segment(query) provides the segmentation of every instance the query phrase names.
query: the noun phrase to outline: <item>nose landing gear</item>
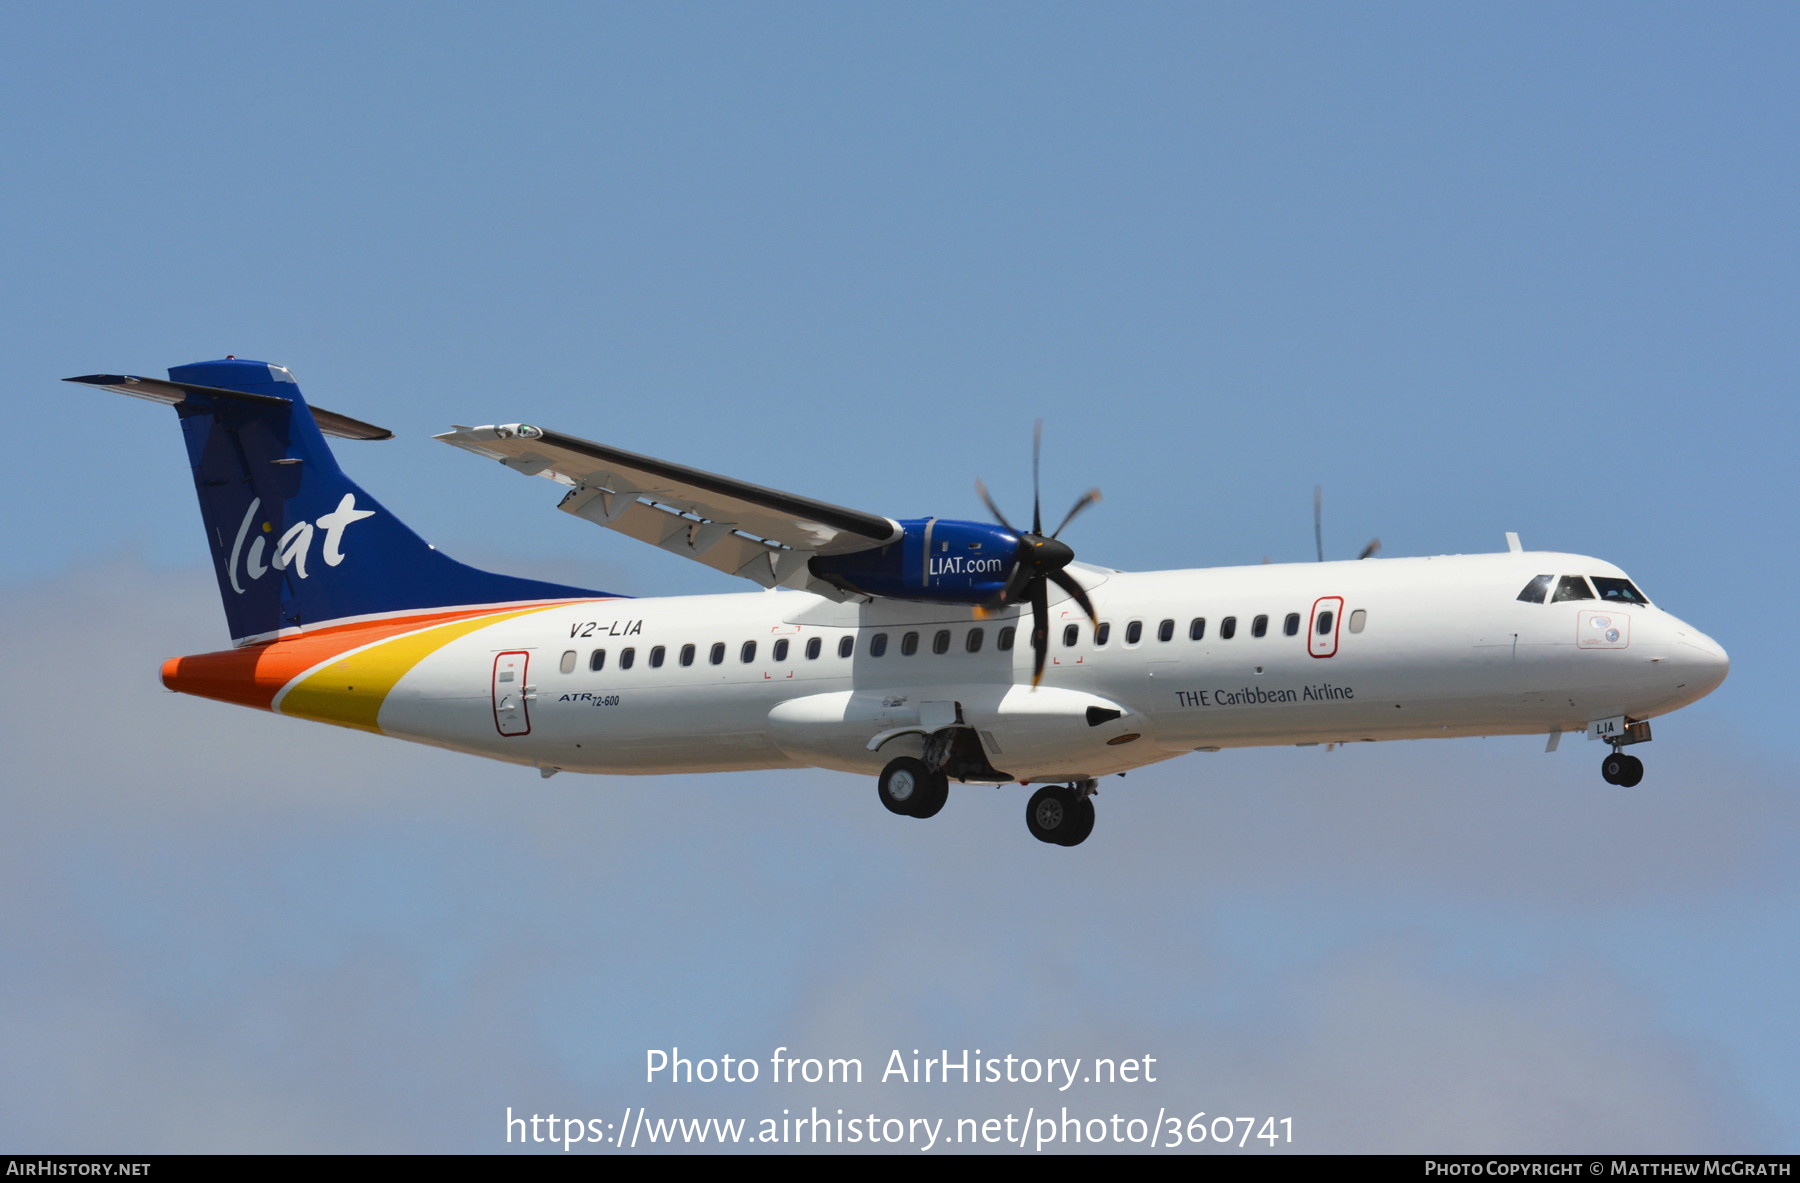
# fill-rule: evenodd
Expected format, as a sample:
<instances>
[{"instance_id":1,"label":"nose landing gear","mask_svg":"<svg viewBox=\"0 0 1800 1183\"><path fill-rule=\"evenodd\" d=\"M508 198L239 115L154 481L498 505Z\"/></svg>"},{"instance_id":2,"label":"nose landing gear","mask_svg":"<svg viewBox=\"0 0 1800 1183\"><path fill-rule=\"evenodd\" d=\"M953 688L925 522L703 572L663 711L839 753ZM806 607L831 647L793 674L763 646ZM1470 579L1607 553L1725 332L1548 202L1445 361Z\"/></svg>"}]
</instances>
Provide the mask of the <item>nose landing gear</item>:
<instances>
[{"instance_id":1,"label":"nose landing gear","mask_svg":"<svg viewBox=\"0 0 1800 1183\"><path fill-rule=\"evenodd\" d=\"M1651 741L1652 736L1650 722L1644 719L1634 719L1628 716L1617 716L1612 718L1591 722L1588 729L1590 737L1606 740L1612 750L1602 762L1602 777L1608 784L1632 788L1641 782L1645 767L1640 759L1623 753L1627 746Z\"/></svg>"},{"instance_id":2,"label":"nose landing gear","mask_svg":"<svg viewBox=\"0 0 1800 1183\"><path fill-rule=\"evenodd\" d=\"M1602 776L1607 783L1624 787L1633 787L1640 783L1644 774L1643 762L1637 757L1625 754L1616 749L1603 760Z\"/></svg>"}]
</instances>

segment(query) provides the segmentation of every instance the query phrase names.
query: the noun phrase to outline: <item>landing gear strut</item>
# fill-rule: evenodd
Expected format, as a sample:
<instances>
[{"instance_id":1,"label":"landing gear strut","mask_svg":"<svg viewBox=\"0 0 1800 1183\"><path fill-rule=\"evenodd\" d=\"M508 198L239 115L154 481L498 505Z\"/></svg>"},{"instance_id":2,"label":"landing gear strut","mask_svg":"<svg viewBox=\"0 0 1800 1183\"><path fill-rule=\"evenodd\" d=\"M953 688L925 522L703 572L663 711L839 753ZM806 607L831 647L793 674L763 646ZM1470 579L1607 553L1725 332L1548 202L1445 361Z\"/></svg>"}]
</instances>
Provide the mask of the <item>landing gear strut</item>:
<instances>
[{"instance_id":1,"label":"landing gear strut","mask_svg":"<svg viewBox=\"0 0 1800 1183\"><path fill-rule=\"evenodd\" d=\"M1627 755L1616 749L1603 760L1602 776L1607 783L1624 787L1633 787L1640 783L1644 774L1643 762L1635 756Z\"/></svg>"},{"instance_id":2,"label":"landing gear strut","mask_svg":"<svg viewBox=\"0 0 1800 1183\"><path fill-rule=\"evenodd\" d=\"M1089 836L1095 824L1095 810L1091 799L1095 784L1091 779L1072 786L1052 785L1040 787L1029 800L1026 813L1027 826L1033 837L1043 842L1071 847L1079 844Z\"/></svg>"},{"instance_id":3,"label":"landing gear strut","mask_svg":"<svg viewBox=\"0 0 1800 1183\"><path fill-rule=\"evenodd\" d=\"M882 771L878 783L878 794L883 805L892 813L924 819L934 816L946 804L948 793L948 777L941 771L933 770L921 759L902 756L891 760Z\"/></svg>"}]
</instances>

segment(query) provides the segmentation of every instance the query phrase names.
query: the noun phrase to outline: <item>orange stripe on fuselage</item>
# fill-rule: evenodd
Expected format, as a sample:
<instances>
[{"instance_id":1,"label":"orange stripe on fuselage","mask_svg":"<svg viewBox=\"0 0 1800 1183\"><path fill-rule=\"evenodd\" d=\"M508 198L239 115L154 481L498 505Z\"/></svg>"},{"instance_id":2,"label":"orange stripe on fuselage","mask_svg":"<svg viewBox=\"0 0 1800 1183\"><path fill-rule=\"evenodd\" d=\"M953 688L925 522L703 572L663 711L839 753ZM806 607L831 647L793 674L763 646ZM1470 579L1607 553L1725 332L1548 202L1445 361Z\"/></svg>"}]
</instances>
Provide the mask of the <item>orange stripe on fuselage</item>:
<instances>
[{"instance_id":1,"label":"orange stripe on fuselage","mask_svg":"<svg viewBox=\"0 0 1800 1183\"><path fill-rule=\"evenodd\" d=\"M162 682L170 690L265 710L272 709L273 700L283 687L306 671L357 648L426 627L484 616L513 613L523 608L545 607L557 601L542 604L473 608L419 614L337 626L237 649L167 659L162 666Z\"/></svg>"}]
</instances>

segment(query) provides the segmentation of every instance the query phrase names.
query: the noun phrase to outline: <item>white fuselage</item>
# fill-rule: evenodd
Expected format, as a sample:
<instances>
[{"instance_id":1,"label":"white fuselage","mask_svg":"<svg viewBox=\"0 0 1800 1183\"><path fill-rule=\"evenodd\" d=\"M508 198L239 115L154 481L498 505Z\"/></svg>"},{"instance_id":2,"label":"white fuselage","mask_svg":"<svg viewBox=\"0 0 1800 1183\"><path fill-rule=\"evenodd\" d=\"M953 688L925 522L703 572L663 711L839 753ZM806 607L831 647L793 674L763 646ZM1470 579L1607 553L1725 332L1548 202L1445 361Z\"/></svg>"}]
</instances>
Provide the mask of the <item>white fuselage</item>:
<instances>
[{"instance_id":1,"label":"white fuselage","mask_svg":"<svg viewBox=\"0 0 1800 1183\"><path fill-rule=\"evenodd\" d=\"M547 769L632 774L816 766L873 774L895 755L918 751L924 733L958 722L976 730L991 767L1017 781L1094 778L1194 751L1239 746L1579 731L1598 719L1655 717L1703 697L1725 677L1727 656L1707 636L1651 605L1592 600L1522 603L1518 593L1537 574L1622 577L1616 566L1589 557L1539 552L1137 573L1071 568L1090 593L1107 634L1105 644L1072 601L1052 602L1048 665L1040 687L1031 688L1030 616L1016 607L978 619L966 607L885 601L840 604L800 592L590 601L547 607L491 623L436 647L399 677L378 708L382 733ZM999 647L1003 629L1017 629L1010 649Z\"/></svg>"}]
</instances>

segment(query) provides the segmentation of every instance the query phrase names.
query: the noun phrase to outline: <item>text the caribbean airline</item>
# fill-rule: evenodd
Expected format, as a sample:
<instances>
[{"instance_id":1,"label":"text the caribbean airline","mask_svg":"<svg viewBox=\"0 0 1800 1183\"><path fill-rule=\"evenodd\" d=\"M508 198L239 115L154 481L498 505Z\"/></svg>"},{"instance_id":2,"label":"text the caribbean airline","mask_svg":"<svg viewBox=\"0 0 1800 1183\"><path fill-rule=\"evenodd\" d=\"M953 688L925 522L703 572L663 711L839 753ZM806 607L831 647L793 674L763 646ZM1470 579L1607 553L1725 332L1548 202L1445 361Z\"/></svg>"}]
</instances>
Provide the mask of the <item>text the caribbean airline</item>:
<instances>
[{"instance_id":1,"label":"text the caribbean airline","mask_svg":"<svg viewBox=\"0 0 1800 1183\"><path fill-rule=\"evenodd\" d=\"M539 768L626 775L815 766L876 775L880 800L895 814L929 818L946 803L949 782L1034 785L1026 825L1039 840L1073 847L1092 831L1096 779L1198 750L1451 736L1584 733L1607 743L1604 779L1635 786L1644 769L1624 748L1650 739L1648 719L1701 699L1725 678L1729 659L1709 637L1651 604L1622 570L1597 558L1519 549L1493 554L1129 573L1078 563L1058 534L1097 494L1089 493L1049 535L1034 504L1032 528L932 518L894 521L525 425L459 427L438 439L567 487L560 509L761 586L744 594L642 599L481 571L444 557L341 472L324 438L388 439L382 428L308 406L286 368L230 358L173 368L167 381L118 374L70 379L172 405L179 415L234 649L168 660L162 680L175 690Z\"/></svg>"}]
</instances>

